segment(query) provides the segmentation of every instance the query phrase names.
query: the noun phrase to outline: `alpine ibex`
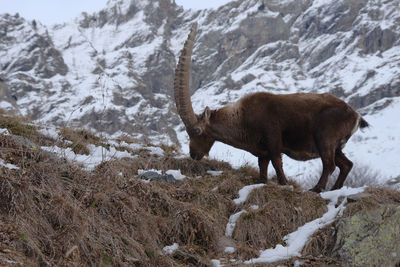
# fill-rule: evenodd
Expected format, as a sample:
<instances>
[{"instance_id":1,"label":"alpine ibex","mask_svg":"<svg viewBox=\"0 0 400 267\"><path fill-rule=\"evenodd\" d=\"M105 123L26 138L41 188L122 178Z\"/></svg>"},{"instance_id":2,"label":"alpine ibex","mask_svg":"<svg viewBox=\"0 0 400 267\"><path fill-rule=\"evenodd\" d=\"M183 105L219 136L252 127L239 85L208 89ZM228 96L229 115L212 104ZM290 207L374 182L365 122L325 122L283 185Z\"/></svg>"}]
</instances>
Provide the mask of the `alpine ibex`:
<instances>
[{"instance_id":1,"label":"alpine ibex","mask_svg":"<svg viewBox=\"0 0 400 267\"><path fill-rule=\"evenodd\" d=\"M329 94L300 93L281 95L262 92L254 93L243 97L236 102L215 110L211 110L207 106L202 114L195 114L192 107L189 90L191 57L198 24L194 23L181 53L175 73L174 91L177 110L185 126L190 139L190 156L198 161L208 154L215 140L249 152L258 157L259 173L259 180L267 182L267 168L270 161L275 169L279 183L284 186L287 182L282 166L281 153L283 153L294 159L303 161L320 157L323 165L323 170L319 181L312 191L319 192L325 189L329 177L337 166L340 170L339 176L332 190L341 188L353 164L342 152L343 147L354 132L359 128L368 127L368 123L345 102Z\"/></svg>"}]
</instances>

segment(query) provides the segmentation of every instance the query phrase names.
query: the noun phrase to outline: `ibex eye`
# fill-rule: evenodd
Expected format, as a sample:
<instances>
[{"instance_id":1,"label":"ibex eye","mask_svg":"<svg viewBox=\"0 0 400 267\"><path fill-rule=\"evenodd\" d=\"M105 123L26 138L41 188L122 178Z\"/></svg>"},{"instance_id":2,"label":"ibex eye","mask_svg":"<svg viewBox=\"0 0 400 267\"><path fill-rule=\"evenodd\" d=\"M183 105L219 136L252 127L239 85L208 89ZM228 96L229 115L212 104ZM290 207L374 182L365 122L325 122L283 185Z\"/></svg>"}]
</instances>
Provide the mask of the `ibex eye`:
<instances>
[{"instance_id":1,"label":"ibex eye","mask_svg":"<svg viewBox=\"0 0 400 267\"><path fill-rule=\"evenodd\" d=\"M199 135L201 135L202 131L201 128L196 128L194 129L196 134Z\"/></svg>"}]
</instances>

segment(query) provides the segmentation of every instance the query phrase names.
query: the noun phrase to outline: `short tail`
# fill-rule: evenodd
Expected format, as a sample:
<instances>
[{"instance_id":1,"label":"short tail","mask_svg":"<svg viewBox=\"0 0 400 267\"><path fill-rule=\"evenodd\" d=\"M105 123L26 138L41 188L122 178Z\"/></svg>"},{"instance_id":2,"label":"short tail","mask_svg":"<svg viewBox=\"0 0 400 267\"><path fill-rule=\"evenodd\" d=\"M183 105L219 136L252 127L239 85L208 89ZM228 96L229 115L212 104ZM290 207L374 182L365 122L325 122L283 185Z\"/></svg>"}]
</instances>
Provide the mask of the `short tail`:
<instances>
[{"instance_id":1,"label":"short tail","mask_svg":"<svg viewBox=\"0 0 400 267\"><path fill-rule=\"evenodd\" d=\"M361 117L360 121L359 122L359 128L365 128L370 126L368 122Z\"/></svg>"}]
</instances>

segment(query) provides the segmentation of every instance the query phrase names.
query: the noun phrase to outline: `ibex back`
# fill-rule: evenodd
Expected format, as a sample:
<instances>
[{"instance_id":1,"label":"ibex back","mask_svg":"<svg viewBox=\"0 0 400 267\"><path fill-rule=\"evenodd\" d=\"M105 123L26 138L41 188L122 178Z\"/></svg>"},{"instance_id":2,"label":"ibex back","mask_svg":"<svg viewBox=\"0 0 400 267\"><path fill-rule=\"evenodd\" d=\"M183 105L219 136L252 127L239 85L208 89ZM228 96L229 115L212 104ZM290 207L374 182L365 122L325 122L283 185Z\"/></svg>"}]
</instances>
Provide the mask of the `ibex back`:
<instances>
[{"instance_id":1,"label":"ibex back","mask_svg":"<svg viewBox=\"0 0 400 267\"><path fill-rule=\"evenodd\" d=\"M353 164L342 152L343 147L351 136L359 127L363 128L368 126L367 122L345 102L329 94L321 94L303 93L279 95L262 92L251 94L239 99L236 103L230 104L216 110L210 110L207 106L202 114L195 114L192 107L189 88L191 56L198 23L194 23L181 53L175 73L174 90L177 110L185 126L190 139L190 156L198 161L208 154L215 140L249 152L257 157L260 171L259 180L267 183L267 168L270 161L275 169L279 183L284 186L287 182L282 166L281 153L283 153L294 159L303 161L320 157L323 165L322 173L319 181L312 191L319 192L325 189L329 177L337 166L340 170L339 177L331 190L341 188Z\"/></svg>"}]
</instances>

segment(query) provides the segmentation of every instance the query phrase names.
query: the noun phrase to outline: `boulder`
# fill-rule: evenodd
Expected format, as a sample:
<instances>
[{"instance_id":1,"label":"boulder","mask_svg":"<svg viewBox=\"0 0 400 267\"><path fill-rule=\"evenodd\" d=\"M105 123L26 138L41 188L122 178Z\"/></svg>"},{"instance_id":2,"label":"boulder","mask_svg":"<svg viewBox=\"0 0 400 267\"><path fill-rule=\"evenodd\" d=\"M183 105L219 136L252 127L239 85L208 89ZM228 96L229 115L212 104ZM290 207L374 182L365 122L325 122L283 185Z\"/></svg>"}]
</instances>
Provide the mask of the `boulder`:
<instances>
[{"instance_id":1,"label":"boulder","mask_svg":"<svg viewBox=\"0 0 400 267\"><path fill-rule=\"evenodd\" d=\"M349 266L394 266L400 263L400 206L392 205L381 205L376 208L369 210L362 210L350 217L340 219L336 225L336 242L333 251L333 255L339 258Z\"/></svg>"}]
</instances>

